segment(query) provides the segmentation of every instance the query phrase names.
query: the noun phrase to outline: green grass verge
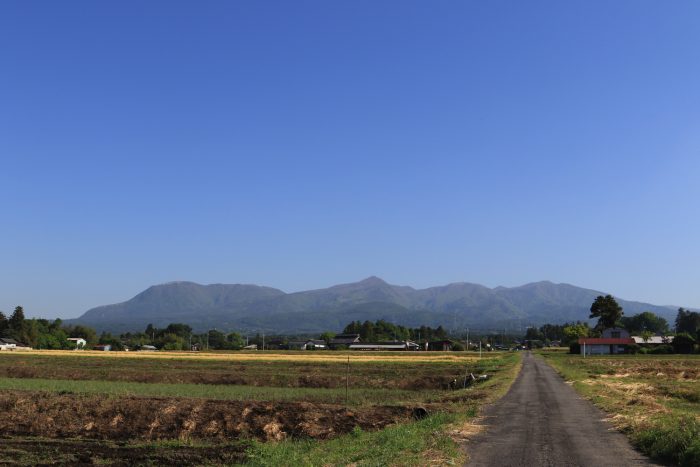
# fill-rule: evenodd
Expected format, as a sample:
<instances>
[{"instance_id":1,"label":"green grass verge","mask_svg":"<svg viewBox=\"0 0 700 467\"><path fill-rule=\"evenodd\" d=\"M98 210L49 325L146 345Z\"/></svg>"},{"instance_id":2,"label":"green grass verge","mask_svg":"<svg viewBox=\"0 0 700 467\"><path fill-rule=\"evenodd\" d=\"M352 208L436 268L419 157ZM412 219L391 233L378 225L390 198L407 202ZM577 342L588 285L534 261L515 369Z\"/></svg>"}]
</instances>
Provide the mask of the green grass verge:
<instances>
[{"instance_id":1,"label":"green grass verge","mask_svg":"<svg viewBox=\"0 0 700 467\"><path fill-rule=\"evenodd\" d=\"M464 458L458 445L451 439L444 427L460 418L455 414L436 414L420 421L391 427L377 432L366 432L358 430L348 435L324 442L306 441L286 441L278 443L255 443L246 451L247 465L258 466L286 465L309 466L339 466L343 465L374 466L400 465L404 466L441 465L458 463Z\"/></svg>"}]
</instances>

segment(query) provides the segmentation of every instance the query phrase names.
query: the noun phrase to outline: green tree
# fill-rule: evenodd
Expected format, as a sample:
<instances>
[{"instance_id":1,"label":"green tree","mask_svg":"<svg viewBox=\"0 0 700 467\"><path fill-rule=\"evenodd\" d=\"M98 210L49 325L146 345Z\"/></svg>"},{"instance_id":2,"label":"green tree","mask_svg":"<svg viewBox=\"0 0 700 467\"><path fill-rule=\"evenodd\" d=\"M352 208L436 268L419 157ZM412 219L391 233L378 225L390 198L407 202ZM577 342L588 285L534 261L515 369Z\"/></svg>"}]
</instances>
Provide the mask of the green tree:
<instances>
[{"instance_id":1,"label":"green tree","mask_svg":"<svg viewBox=\"0 0 700 467\"><path fill-rule=\"evenodd\" d=\"M56 330L60 330L62 327L63 323L61 319L60 318L56 318L49 326L49 331L52 332Z\"/></svg>"},{"instance_id":2,"label":"green tree","mask_svg":"<svg viewBox=\"0 0 700 467\"><path fill-rule=\"evenodd\" d=\"M588 337L590 330L587 323L578 323L574 324L568 325L563 328L563 332L566 344L569 344L573 342L578 342L578 338Z\"/></svg>"},{"instance_id":3,"label":"green tree","mask_svg":"<svg viewBox=\"0 0 700 467\"><path fill-rule=\"evenodd\" d=\"M528 327L525 336L526 341L527 340L541 340L542 338L542 333L535 327Z\"/></svg>"},{"instance_id":4,"label":"green tree","mask_svg":"<svg viewBox=\"0 0 700 467\"><path fill-rule=\"evenodd\" d=\"M7 318L4 313L0 312L0 337L4 336L6 334L9 329L9 322Z\"/></svg>"},{"instance_id":5,"label":"green tree","mask_svg":"<svg viewBox=\"0 0 700 467\"><path fill-rule=\"evenodd\" d=\"M8 321L9 329L18 337L22 333L24 325L25 319L23 307L17 306L14 310Z\"/></svg>"},{"instance_id":6,"label":"green tree","mask_svg":"<svg viewBox=\"0 0 700 467\"><path fill-rule=\"evenodd\" d=\"M652 332L652 335L657 334L666 334L668 331L668 322L663 318L651 312L647 311L642 313L628 317L622 317L620 321L623 327L631 333L634 334L640 333L645 330Z\"/></svg>"},{"instance_id":7,"label":"green tree","mask_svg":"<svg viewBox=\"0 0 700 467\"><path fill-rule=\"evenodd\" d=\"M211 349L219 350L223 350L228 348L228 343L225 334L220 331L216 330L208 330L208 342Z\"/></svg>"},{"instance_id":8,"label":"green tree","mask_svg":"<svg viewBox=\"0 0 700 467\"><path fill-rule=\"evenodd\" d=\"M683 308L679 308L675 323L676 333L687 333L692 335L700 331L700 313L687 310Z\"/></svg>"},{"instance_id":9,"label":"green tree","mask_svg":"<svg viewBox=\"0 0 700 467\"><path fill-rule=\"evenodd\" d=\"M649 330L645 330L641 332L640 335L645 343L646 343L654 336L654 332L653 332Z\"/></svg>"},{"instance_id":10,"label":"green tree","mask_svg":"<svg viewBox=\"0 0 700 467\"><path fill-rule=\"evenodd\" d=\"M160 338L159 343L163 350L187 350L188 343L181 337L175 334L171 333L166 333Z\"/></svg>"},{"instance_id":11,"label":"green tree","mask_svg":"<svg viewBox=\"0 0 700 467\"><path fill-rule=\"evenodd\" d=\"M174 334L184 339L188 339L192 332L192 328L189 325L181 323L170 323L163 332L165 333Z\"/></svg>"},{"instance_id":12,"label":"green tree","mask_svg":"<svg viewBox=\"0 0 700 467\"><path fill-rule=\"evenodd\" d=\"M694 352L695 340L690 334L686 333L680 333L675 336L671 344L675 353L684 354L689 354Z\"/></svg>"},{"instance_id":13,"label":"green tree","mask_svg":"<svg viewBox=\"0 0 700 467\"><path fill-rule=\"evenodd\" d=\"M331 332L325 332L320 335L320 339L327 341L325 342L328 343L332 339L335 337L335 333Z\"/></svg>"},{"instance_id":14,"label":"green tree","mask_svg":"<svg viewBox=\"0 0 700 467\"><path fill-rule=\"evenodd\" d=\"M603 329L615 327L618 322L622 318L623 312L622 308L611 295L606 295L605 297L599 296L595 299L590 309L590 314L589 318L598 318L597 329Z\"/></svg>"},{"instance_id":15,"label":"green tree","mask_svg":"<svg viewBox=\"0 0 700 467\"><path fill-rule=\"evenodd\" d=\"M372 342L375 338L374 327L373 323L368 320L362 324L360 331L360 335L363 341L368 342Z\"/></svg>"},{"instance_id":16,"label":"green tree","mask_svg":"<svg viewBox=\"0 0 700 467\"><path fill-rule=\"evenodd\" d=\"M105 331L100 336L99 340L99 344L104 345L111 345L111 350L116 351L120 351L124 350L124 346L120 339Z\"/></svg>"},{"instance_id":17,"label":"green tree","mask_svg":"<svg viewBox=\"0 0 700 467\"><path fill-rule=\"evenodd\" d=\"M234 350L238 350L244 347L245 343L243 336L236 332L232 332L226 336L226 340L230 349Z\"/></svg>"}]
</instances>

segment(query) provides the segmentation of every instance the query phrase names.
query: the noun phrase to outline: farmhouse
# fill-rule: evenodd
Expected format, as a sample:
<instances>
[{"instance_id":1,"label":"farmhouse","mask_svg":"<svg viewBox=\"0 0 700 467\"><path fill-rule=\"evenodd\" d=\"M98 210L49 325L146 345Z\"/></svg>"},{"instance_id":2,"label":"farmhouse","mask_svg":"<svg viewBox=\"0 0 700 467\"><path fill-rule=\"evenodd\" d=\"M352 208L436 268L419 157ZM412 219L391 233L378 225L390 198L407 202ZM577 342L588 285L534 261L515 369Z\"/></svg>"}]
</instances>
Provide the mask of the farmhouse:
<instances>
[{"instance_id":1,"label":"farmhouse","mask_svg":"<svg viewBox=\"0 0 700 467\"><path fill-rule=\"evenodd\" d=\"M14 339L10 338L0 338L0 350L31 350L31 347Z\"/></svg>"},{"instance_id":2,"label":"farmhouse","mask_svg":"<svg viewBox=\"0 0 700 467\"><path fill-rule=\"evenodd\" d=\"M309 340L307 341L306 341L302 349L305 350L326 349L327 345L325 340Z\"/></svg>"},{"instance_id":3,"label":"farmhouse","mask_svg":"<svg viewBox=\"0 0 700 467\"><path fill-rule=\"evenodd\" d=\"M283 346L288 350L305 350L305 346L307 342L308 341L302 340L290 340Z\"/></svg>"},{"instance_id":4,"label":"farmhouse","mask_svg":"<svg viewBox=\"0 0 700 467\"><path fill-rule=\"evenodd\" d=\"M80 349L84 349L87 343L85 339L81 338L67 338L67 341L71 342L76 350Z\"/></svg>"},{"instance_id":5,"label":"farmhouse","mask_svg":"<svg viewBox=\"0 0 700 467\"><path fill-rule=\"evenodd\" d=\"M431 341L427 343L427 350L432 351L449 351L452 345L452 341L448 340L439 340L437 341Z\"/></svg>"},{"instance_id":6,"label":"farmhouse","mask_svg":"<svg viewBox=\"0 0 700 467\"><path fill-rule=\"evenodd\" d=\"M351 344L347 347L351 350L358 350L375 351L382 350L395 351L418 350L419 346L415 342L407 341L399 341L397 342L367 343L360 343L360 342Z\"/></svg>"},{"instance_id":7,"label":"farmhouse","mask_svg":"<svg viewBox=\"0 0 700 467\"><path fill-rule=\"evenodd\" d=\"M332 349L336 349L340 347L346 347L360 342L360 334L339 334L329 341L329 347Z\"/></svg>"},{"instance_id":8,"label":"farmhouse","mask_svg":"<svg viewBox=\"0 0 700 467\"><path fill-rule=\"evenodd\" d=\"M13 339L7 338L0 338L0 350L15 350L17 342Z\"/></svg>"},{"instance_id":9,"label":"farmhouse","mask_svg":"<svg viewBox=\"0 0 700 467\"><path fill-rule=\"evenodd\" d=\"M620 354L625 353L628 345L636 343L626 330L621 328L610 328L604 330L601 338L579 338L579 343L581 347L581 355L587 355Z\"/></svg>"},{"instance_id":10,"label":"farmhouse","mask_svg":"<svg viewBox=\"0 0 700 467\"><path fill-rule=\"evenodd\" d=\"M93 350L98 351L111 351L111 345L107 344L103 345L102 344L100 345L95 345L93 348Z\"/></svg>"}]
</instances>

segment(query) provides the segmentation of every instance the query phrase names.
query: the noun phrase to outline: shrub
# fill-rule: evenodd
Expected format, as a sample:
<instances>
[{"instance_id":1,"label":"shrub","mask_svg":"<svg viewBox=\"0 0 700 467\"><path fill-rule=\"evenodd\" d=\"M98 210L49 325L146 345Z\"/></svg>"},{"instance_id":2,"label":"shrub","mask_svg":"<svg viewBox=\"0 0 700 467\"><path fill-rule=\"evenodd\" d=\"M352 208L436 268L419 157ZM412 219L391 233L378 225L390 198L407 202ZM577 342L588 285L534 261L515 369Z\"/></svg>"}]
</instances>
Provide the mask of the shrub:
<instances>
[{"instance_id":1,"label":"shrub","mask_svg":"<svg viewBox=\"0 0 700 467\"><path fill-rule=\"evenodd\" d=\"M577 342L572 342L569 346L569 353L572 354L580 354L581 352L581 347L579 343Z\"/></svg>"},{"instance_id":2,"label":"shrub","mask_svg":"<svg viewBox=\"0 0 700 467\"><path fill-rule=\"evenodd\" d=\"M674 352L674 348L669 345L660 345L660 346L650 349L648 353L653 354L673 354Z\"/></svg>"},{"instance_id":3,"label":"shrub","mask_svg":"<svg viewBox=\"0 0 700 467\"><path fill-rule=\"evenodd\" d=\"M675 353L684 354L689 354L694 352L695 339L689 334L685 333L680 333L675 336L672 342L672 346Z\"/></svg>"},{"instance_id":4,"label":"shrub","mask_svg":"<svg viewBox=\"0 0 700 467\"><path fill-rule=\"evenodd\" d=\"M626 349L626 353L631 354L636 354L640 352L641 351L641 347L639 345L635 344L629 344Z\"/></svg>"}]
</instances>

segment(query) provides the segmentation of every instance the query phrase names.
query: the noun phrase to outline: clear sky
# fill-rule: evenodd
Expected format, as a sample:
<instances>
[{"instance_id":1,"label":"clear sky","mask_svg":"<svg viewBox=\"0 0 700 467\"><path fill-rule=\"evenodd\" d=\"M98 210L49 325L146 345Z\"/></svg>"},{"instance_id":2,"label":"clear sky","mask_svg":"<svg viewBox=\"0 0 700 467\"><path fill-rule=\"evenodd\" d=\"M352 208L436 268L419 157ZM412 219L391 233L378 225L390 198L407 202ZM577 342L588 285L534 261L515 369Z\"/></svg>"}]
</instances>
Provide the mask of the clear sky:
<instances>
[{"instance_id":1,"label":"clear sky","mask_svg":"<svg viewBox=\"0 0 700 467\"><path fill-rule=\"evenodd\" d=\"M151 285L177 279L206 283L257 283L294 291L379 276L392 283L422 287L461 281L510 286L546 279L607 291L623 298L686 306L700 306L700 7L697 1L376 1L52 1L5 1L0 4L0 311L22 304L29 316L74 317L94 306L123 301Z\"/></svg>"}]
</instances>

